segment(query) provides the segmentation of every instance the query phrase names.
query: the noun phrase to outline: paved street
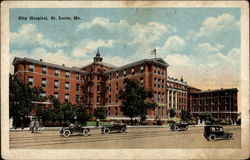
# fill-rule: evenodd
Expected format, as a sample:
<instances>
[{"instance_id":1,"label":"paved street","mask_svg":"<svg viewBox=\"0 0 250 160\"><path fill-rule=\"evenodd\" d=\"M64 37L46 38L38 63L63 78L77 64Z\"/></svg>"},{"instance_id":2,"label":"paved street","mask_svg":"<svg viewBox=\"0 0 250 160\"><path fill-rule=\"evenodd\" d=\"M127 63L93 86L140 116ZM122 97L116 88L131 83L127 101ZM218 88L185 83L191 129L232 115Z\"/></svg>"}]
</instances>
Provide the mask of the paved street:
<instances>
[{"instance_id":1,"label":"paved street","mask_svg":"<svg viewBox=\"0 0 250 160\"><path fill-rule=\"evenodd\" d=\"M121 133L113 133L106 135L100 133L100 129L91 130L91 135L86 137L82 136L72 136L68 138L63 137L59 136L58 131L43 131L40 133L30 133L30 131L10 131L10 148L23 148L25 149L30 148L53 149L81 149L85 148L94 149L146 149L154 148L152 149L173 148L239 148L241 139L240 130L240 126L232 126L228 127L225 127L225 131L233 132L234 136L234 140L219 140L214 142L210 142L206 140L203 136L203 127L190 127L188 131L171 132L169 128L128 128L128 133L123 134Z\"/></svg>"}]
</instances>

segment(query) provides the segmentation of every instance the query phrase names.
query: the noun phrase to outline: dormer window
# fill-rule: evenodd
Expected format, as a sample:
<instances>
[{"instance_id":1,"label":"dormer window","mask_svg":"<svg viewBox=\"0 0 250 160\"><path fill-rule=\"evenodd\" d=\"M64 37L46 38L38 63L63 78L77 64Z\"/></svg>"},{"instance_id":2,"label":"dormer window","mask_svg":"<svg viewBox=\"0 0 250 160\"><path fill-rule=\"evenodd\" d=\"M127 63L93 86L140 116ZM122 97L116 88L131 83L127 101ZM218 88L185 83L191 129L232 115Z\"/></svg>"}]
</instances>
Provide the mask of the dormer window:
<instances>
[{"instance_id":1,"label":"dormer window","mask_svg":"<svg viewBox=\"0 0 250 160\"><path fill-rule=\"evenodd\" d=\"M29 66L29 70L30 72L34 72L34 64L30 64Z\"/></svg>"},{"instance_id":2,"label":"dormer window","mask_svg":"<svg viewBox=\"0 0 250 160\"><path fill-rule=\"evenodd\" d=\"M126 70L124 70L123 73L123 77L126 77Z\"/></svg>"},{"instance_id":3,"label":"dormer window","mask_svg":"<svg viewBox=\"0 0 250 160\"><path fill-rule=\"evenodd\" d=\"M141 73L145 72L144 71L144 65L141 65L140 70Z\"/></svg>"},{"instance_id":4,"label":"dormer window","mask_svg":"<svg viewBox=\"0 0 250 160\"><path fill-rule=\"evenodd\" d=\"M118 70L116 73L116 77L118 80L119 77Z\"/></svg>"},{"instance_id":5,"label":"dormer window","mask_svg":"<svg viewBox=\"0 0 250 160\"><path fill-rule=\"evenodd\" d=\"M133 76L135 71L134 67L131 69L131 73Z\"/></svg>"},{"instance_id":6,"label":"dormer window","mask_svg":"<svg viewBox=\"0 0 250 160\"><path fill-rule=\"evenodd\" d=\"M76 73L76 80L80 80L80 74L78 73Z\"/></svg>"},{"instance_id":7,"label":"dormer window","mask_svg":"<svg viewBox=\"0 0 250 160\"><path fill-rule=\"evenodd\" d=\"M55 71L55 76L60 76L60 71L61 70L57 69Z\"/></svg>"},{"instance_id":8,"label":"dormer window","mask_svg":"<svg viewBox=\"0 0 250 160\"><path fill-rule=\"evenodd\" d=\"M47 74L47 67L45 66L43 66L42 71L43 74Z\"/></svg>"},{"instance_id":9,"label":"dormer window","mask_svg":"<svg viewBox=\"0 0 250 160\"><path fill-rule=\"evenodd\" d=\"M65 76L67 77L65 78L70 78L70 72L67 71Z\"/></svg>"},{"instance_id":10,"label":"dormer window","mask_svg":"<svg viewBox=\"0 0 250 160\"><path fill-rule=\"evenodd\" d=\"M109 76L109 80L112 80L112 73L110 73Z\"/></svg>"}]
</instances>

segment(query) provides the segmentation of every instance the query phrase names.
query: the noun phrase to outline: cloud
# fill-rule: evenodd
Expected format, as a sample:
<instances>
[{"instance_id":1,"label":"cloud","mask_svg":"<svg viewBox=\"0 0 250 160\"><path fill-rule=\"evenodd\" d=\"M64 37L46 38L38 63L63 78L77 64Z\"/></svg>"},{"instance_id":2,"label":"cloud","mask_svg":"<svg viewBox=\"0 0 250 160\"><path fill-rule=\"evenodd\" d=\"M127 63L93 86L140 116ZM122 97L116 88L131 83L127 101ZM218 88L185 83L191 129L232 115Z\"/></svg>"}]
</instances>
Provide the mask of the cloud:
<instances>
[{"instance_id":1,"label":"cloud","mask_svg":"<svg viewBox=\"0 0 250 160\"><path fill-rule=\"evenodd\" d=\"M73 57L67 54L62 50L57 50L54 52L48 51L47 49L39 47L40 48L34 48L32 51L28 52L25 50L13 50L10 54L10 72L13 73L14 69L13 70L13 65L11 64L15 56L16 57L21 57L21 58L25 57L34 59L39 60L39 59L43 59L43 61L52 63L60 65L64 64L67 66L71 67L73 66L80 67L91 62L93 60L91 59L84 59Z\"/></svg>"},{"instance_id":2,"label":"cloud","mask_svg":"<svg viewBox=\"0 0 250 160\"><path fill-rule=\"evenodd\" d=\"M169 25L164 25L160 23L152 21L149 22L145 24L135 23L129 23L125 20L121 20L116 22L111 22L109 19L101 17L96 17L90 21L79 24L76 28L75 32L90 30L88 31L91 32L95 31L96 28L92 28L95 27L100 27L106 31L102 34L107 34L111 33L112 35L116 37L116 42L117 42L126 46L131 47L135 46L140 49L139 50L143 48L144 50L151 47L153 43L160 39L165 33L171 33L176 31L176 27Z\"/></svg>"},{"instance_id":3,"label":"cloud","mask_svg":"<svg viewBox=\"0 0 250 160\"><path fill-rule=\"evenodd\" d=\"M82 40L83 41L77 43L76 45L72 50L72 54L73 56L77 56L82 57L89 53L94 52L92 51L98 50L96 49L100 47L104 47L108 48L112 47L112 46L114 42L114 40L109 40L105 41L100 39L96 41L89 39L86 39Z\"/></svg>"},{"instance_id":4,"label":"cloud","mask_svg":"<svg viewBox=\"0 0 250 160\"><path fill-rule=\"evenodd\" d=\"M173 53L181 51L184 47L185 47L186 43L184 39L178 36L172 36L168 38L165 42L162 48L165 52L170 53L172 52Z\"/></svg>"},{"instance_id":5,"label":"cloud","mask_svg":"<svg viewBox=\"0 0 250 160\"><path fill-rule=\"evenodd\" d=\"M219 15L216 17L209 17L205 19L202 25L202 26L197 34L197 37L210 37L215 34L217 33L229 31L235 30L240 28L240 21L237 21L235 17L229 14L224 13L224 14Z\"/></svg>"},{"instance_id":6,"label":"cloud","mask_svg":"<svg viewBox=\"0 0 250 160\"><path fill-rule=\"evenodd\" d=\"M231 49L228 53L222 53L214 46L205 43L196 47L201 49L201 46L208 49L207 52L212 54L203 54L203 61L201 61L201 57L196 54L185 55L181 54L175 54L177 53L166 55L165 59L170 65L168 69L168 75L173 76L179 79L182 75L184 79L188 84L201 89L211 89L240 87L240 48L235 48Z\"/></svg>"},{"instance_id":7,"label":"cloud","mask_svg":"<svg viewBox=\"0 0 250 160\"><path fill-rule=\"evenodd\" d=\"M16 32L10 33L10 43L13 44L20 46L31 45L45 46L49 48L55 48L68 46L66 42L57 43L53 41L46 37L43 33L39 32L36 24L24 24L19 28L18 32Z\"/></svg>"}]
</instances>

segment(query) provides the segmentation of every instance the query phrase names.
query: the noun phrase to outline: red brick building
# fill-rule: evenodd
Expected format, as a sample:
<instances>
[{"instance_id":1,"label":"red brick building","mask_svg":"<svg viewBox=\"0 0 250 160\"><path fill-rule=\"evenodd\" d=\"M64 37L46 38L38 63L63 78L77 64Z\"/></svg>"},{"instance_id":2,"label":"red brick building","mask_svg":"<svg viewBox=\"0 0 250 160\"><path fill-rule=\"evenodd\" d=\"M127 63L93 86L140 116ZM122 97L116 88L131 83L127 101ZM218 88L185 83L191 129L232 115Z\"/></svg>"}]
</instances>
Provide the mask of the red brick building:
<instances>
[{"instance_id":1,"label":"red brick building","mask_svg":"<svg viewBox=\"0 0 250 160\"><path fill-rule=\"evenodd\" d=\"M15 57L13 61L14 69L14 73L27 84L34 87L39 87L43 88L42 96L54 96L59 98L60 102L68 102L73 104L78 103L82 103L92 109L99 107L105 107L107 111L107 119L123 120L130 119L124 116L121 111L121 102L118 98L118 91L124 89L123 81L127 78L135 80L147 90L152 91L154 95L153 98L148 98L147 101L156 102L159 106L153 111L149 111L146 119L151 121L156 119L167 120L171 109L175 110L177 114L177 117L180 117L181 110L188 110L195 114L199 114L203 110L197 110L196 104L194 103L202 92L197 88L189 86L183 79L170 78L167 73L168 63L161 58L144 59L118 67L104 62L98 50L93 62L83 67L67 67L64 65L59 65L45 62L28 58L21 58ZM236 101L236 106L230 108L233 112L237 111L237 101L233 100L234 104ZM237 96L237 92L234 92Z\"/></svg>"},{"instance_id":2,"label":"red brick building","mask_svg":"<svg viewBox=\"0 0 250 160\"><path fill-rule=\"evenodd\" d=\"M197 117L199 114L204 113L210 113L214 118L221 119L231 118L232 119L237 119L237 94L238 90L235 88L231 88L233 89L222 89L216 90L200 91L191 94L192 99L192 103L191 112L194 117Z\"/></svg>"}]
</instances>

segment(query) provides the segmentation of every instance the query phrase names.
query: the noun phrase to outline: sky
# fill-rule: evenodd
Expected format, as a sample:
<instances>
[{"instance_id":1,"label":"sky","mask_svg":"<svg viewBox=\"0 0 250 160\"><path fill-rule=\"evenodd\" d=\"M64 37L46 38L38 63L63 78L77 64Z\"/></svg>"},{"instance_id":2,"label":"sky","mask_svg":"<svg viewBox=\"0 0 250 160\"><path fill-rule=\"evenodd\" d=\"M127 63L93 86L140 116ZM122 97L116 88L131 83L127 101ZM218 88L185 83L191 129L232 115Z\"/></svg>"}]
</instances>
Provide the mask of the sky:
<instances>
[{"instance_id":1,"label":"sky","mask_svg":"<svg viewBox=\"0 0 250 160\"><path fill-rule=\"evenodd\" d=\"M98 47L104 62L119 66L146 58L155 58L150 53L151 50L156 49L158 58L162 58L170 65L168 68L168 76L174 77L179 79L182 77L188 84L201 89L240 88L240 60L241 56L240 43L240 8L76 8L65 8L61 9L49 8L12 8L10 11L10 22L9 26L10 30L10 65L14 57L26 57L58 64L64 64L70 67L74 66L80 67L92 62ZM47 16L49 20L18 20L20 16L24 17L35 16ZM76 16L81 18L78 20L58 20L58 15L62 17L67 16L71 17ZM50 20L50 16L55 16L57 20ZM10 66L10 72L13 73L13 66Z\"/></svg>"}]
</instances>

